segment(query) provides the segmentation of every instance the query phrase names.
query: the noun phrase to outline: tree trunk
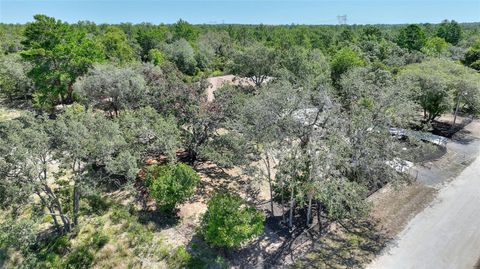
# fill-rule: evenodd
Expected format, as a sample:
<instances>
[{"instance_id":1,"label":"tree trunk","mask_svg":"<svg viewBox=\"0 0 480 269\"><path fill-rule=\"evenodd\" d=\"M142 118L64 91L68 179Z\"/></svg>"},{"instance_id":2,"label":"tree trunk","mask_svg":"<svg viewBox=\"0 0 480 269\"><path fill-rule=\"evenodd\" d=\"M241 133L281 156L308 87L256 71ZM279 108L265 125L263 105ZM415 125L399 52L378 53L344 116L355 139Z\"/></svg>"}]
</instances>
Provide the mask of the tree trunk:
<instances>
[{"instance_id":1,"label":"tree trunk","mask_svg":"<svg viewBox=\"0 0 480 269\"><path fill-rule=\"evenodd\" d=\"M79 187L77 182L76 181L74 185L73 204L73 222L75 226L78 225L78 214L79 210L80 192Z\"/></svg>"},{"instance_id":2,"label":"tree trunk","mask_svg":"<svg viewBox=\"0 0 480 269\"><path fill-rule=\"evenodd\" d=\"M70 221L65 215L63 211L62 207L58 198L53 191L49 186L45 184L45 190L46 192L52 200L55 206L62 221L63 226L65 231L69 232L71 228L71 224Z\"/></svg>"},{"instance_id":3,"label":"tree trunk","mask_svg":"<svg viewBox=\"0 0 480 269\"><path fill-rule=\"evenodd\" d=\"M318 230L320 234L322 230L321 215L321 208L320 203L317 199L316 203L317 209L317 220Z\"/></svg>"},{"instance_id":4,"label":"tree trunk","mask_svg":"<svg viewBox=\"0 0 480 269\"><path fill-rule=\"evenodd\" d=\"M453 122L451 126L451 130L453 130L455 126L456 120L458 114L460 102L460 94L457 99L456 107L455 109L454 118Z\"/></svg>"},{"instance_id":5,"label":"tree trunk","mask_svg":"<svg viewBox=\"0 0 480 269\"><path fill-rule=\"evenodd\" d=\"M40 193L41 192L37 191L35 192L42 202L47 208L49 212L52 217L52 218L54 225L55 229L59 235L60 233L61 235L61 230L54 210L50 205Z\"/></svg>"},{"instance_id":6,"label":"tree trunk","mask_svg":"<svg viewBox=\"0 0 480 269\"><path fill-rule=\"evenodd\" d=\"M294 200L294 189L292 186L291 191L290 200L289 223L289 228L291 229L293 226L293 212L295 203Z\"/></svg>"},{"instance_id":7,"label":"tree trunk","mask_svg":"<svg viewBox=\"0 0 480 269\"><path fill-rule=\"evenodd\" d=\"M282 215L283 223L286 223L285 214L284 193L284 183L282 179L281 194L281 199Z\"/></svg>"},{"instance_id":8,"label":"tree trunk","mask_svg":"<svg viewBox=\"0 0 480 269\"><path fill-rule=\"evenodd\" d=\"M276 215L274 213L273 196L272 184L271 171L270 159L268 153L266 152L265 151L266 159L267 173L269 185L270 199L271 212L272 216Z\"/></svg>"},{"instance_id":9,"label":"tree trunk","mask_svg":"<svg viewBox=\"0 0 480 269\"><path fill-rule=\"evenodd\" d=\"M310 225L311 215L312 203L313 195L309 195L308 207L307 211L306 224L308 228Z\"/></svg>"}]
</instances>

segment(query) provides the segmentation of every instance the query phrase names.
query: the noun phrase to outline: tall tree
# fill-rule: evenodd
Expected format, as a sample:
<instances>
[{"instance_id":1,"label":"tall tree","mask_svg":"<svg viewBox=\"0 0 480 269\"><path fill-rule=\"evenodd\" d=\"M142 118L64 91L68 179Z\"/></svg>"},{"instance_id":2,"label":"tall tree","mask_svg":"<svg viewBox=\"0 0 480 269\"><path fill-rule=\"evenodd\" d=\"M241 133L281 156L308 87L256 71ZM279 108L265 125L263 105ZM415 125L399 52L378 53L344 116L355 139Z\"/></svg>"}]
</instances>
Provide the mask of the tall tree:
<instances>
[{"instance_id":1,"label":"tall tree","mask_svg":"<svg viewBox=\"0 0 480 269\"><path fill-rule=\"evenodd\" d=\"M260 43L256 43L247 47L243 50L239 51L235 54L233 64L231 67L232 72L237 75L248 78L258 87L271 76L273 76L275 68L277 63L275 51L271 49Z\"/></svg>"},{"instance_id":2,"label":"tall tree","mask_svg":"<svg viewBox=\"0 0 480 269\"><path fill-rule=\"evenodd\" d=\"M448 42L451 44L455 45L460 41L462 34L462 29L461 27L456 21L452 20L453 21L444 20L439 26L437 32L437 36L446 39L444 40Z\"/></svg>"},{"instance_id":3,"label":"tall tree","mask_svg":"<svg viewBox=\"0 0 480 269\"><path fill-rule=\"evenodd\" d=\"M418 51L424 46L425 40L426 39L424 30L419 25L411 24L400 30L400 31L399 35L397 39L397 43L402 47L407 49L411 51L415 51L414 50Z\"/></svg>"},{"instance_id":4,"label":"tall tree","mask_svg":"<svg viewBox=\"0 0 480 269\"><path fill-rule=\"evenodd\" d=\"M32 115L27 113L24 117L10 121L0 123L0 133L2 138L0 141L0 151L2 155L0 162L0 175L2 179L0 183L0 191L2 195L0 202L0 206L13 209L13 212L18 212L17 209L26 204L31 204L33 196L37 197L42 207L47 209L53 223L54 228L60 233L66 232L70 231L71 223L69 216L65 213L65 206L61 201L58 194L58 188L54 189L51 185L50 180L56 176L49 167L55 164L53 143L48 130L51 123L48 119L40 118L36 118Z\"/></svg>"},{"instance_id":5,"label":"tall tree","mask_svg":"<svg viewBox=\"0 0 480 269\"><path fill-rule=\"evenodd\" d=\"M22 43L26 49L21 54L26 60L32 63L33 67L28 75L34 80L36 90L35 99L36 104L41 107L48 107L58 102L62 103L71 102L73 99L73 84L78 77L84 74L93 63L104 60L105 57L101 48L95 41L84 33L59 20L43 15L34 15L35 22L27 24L25 31L25 39Z\"/></svg>"},{"instance_id":6,"label":"tall tree","mask_svg":"<svg viewBox=\"0 0 480 269\"><path fill-rule=\"evenodd\" d=\"M109 60L121 64L129 63L135 60L136 56L133 49L128 42L127 36L119 27L110 26L99 36L99 40L104 49L104 53Z\"/></svg>"},{"instance_id":7,"label":"tall tree","mask_svg":"<svg viewBox=\"0 0 480 269\"><path fill-rule=\"evenodd\" d=\"M72 214L73 224L77 226L79 212L81 193L91 186L97 183L95 173L99 167L104 167L125 145L125 140L122 135L117 123L109 120L103 115L99 113L95 113L90 110L85 111L81 108L74 107L69 109L56 120L54 128L54 137L57 148L57 157L62 163L61 168L65 171L71 171L73 183L73 191Z\"/></svg>"}]
</instances>

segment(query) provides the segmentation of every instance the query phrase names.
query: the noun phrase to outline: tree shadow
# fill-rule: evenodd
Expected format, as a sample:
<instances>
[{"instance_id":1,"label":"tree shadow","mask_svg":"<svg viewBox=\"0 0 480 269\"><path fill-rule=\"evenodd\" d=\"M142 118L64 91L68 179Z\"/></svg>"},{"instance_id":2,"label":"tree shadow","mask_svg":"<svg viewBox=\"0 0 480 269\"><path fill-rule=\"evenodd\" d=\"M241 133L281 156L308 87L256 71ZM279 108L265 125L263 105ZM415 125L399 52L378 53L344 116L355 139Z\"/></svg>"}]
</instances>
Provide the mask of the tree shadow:
<instances>
[{"instance_id":1,"label":"tree shadow","mask_svg":"<svg viewBox=\"0 0 480 269\"><path fill-rule=\"evenodd\" d=\"M180 222L180 218L178 216L178 209L176 209L172 212L162 212L162 210L146 208L148 209L143 209L135 212L138 222L144 225L149 224L155 224L155 229L159 231L163 229L174 227Z\"/></svg>"},{"instance_id":2,"label":"tree shadow","mask_svg":"<svg viewBox=\"0 0 480 269\"><path fill-rule=\"evenodd\" d=\"M188 201L195 202L199 201L203 198L208 197L211 192L216 192L223 191L235 193L241 191L238 187L242 188L248 188L249 183L239 175L237 176L233 176L229 174L223 169L215 165L206 163L201 163L203 164L197 166L196 170L203 178L197 186L197 194Z\"/></svg>"},{"instance_id":3,"label":"tree shadow","mask_svg":"<svg viewBox=\"0 0 480 269\"><path fill-rule=\"evenodd\" d=\"M378 228L378 224L372 220L363 220L359 221L353 221L341 224L337 222L334 228L327 233L312 244L310 250L303 254L295 263L302 268L359 268L373 259L378 253L384 249L387 244L392 238Z\"/></svg>"},{"instance_id":4,"label":"tree shadow","mask_svg":"<svg viewBox=\"0 0 480 269\"><path fill-rule=\"evenodd\" d=\"M433 121L432 124L433 129L432 132L433 134L449 138L452 138L458 134L465 136L467 135L471 132L464 130L464 127L472 122L474 120L471 118L463 118L461 122L454 125L448 122L438 121Z\"/></svg>"}]
</instances>

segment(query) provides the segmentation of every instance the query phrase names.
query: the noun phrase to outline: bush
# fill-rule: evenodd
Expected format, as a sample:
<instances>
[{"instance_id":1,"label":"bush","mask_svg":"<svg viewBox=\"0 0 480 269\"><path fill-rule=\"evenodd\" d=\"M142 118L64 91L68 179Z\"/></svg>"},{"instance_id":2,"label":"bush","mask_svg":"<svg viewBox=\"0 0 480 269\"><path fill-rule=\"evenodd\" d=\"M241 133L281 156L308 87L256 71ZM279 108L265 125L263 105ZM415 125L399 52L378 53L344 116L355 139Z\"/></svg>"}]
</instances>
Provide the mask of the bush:
<instances>
[{"instance_id":1,"label":"bush","mask_svg":"<svg viewBox=\"0 0 480 269\"><path fill-rule=\"evenodd\" d=\"M190 264L191 256L183 247L178 247L174 252L172 256L169 258L168 263L168 267L171 268L185 268Z\"/></svg>"},{"instance_id":2,"label":"bush","mask_svg":"<svg viewBox=\"0 0 480 269\"><path fill-rule=\"evenodd\" d=\"M187 165L180 163L176 164L171 164L159 166L154 165L147 168L146 179L146 184L150 192L150 194L156 201L158 206L162 211L169 212L173 211L177 203L182 202L194 193L194 189L199 181L199 177L193 169Z\"/></svg>"},{"instance_id":3,"label":"bush","mask_svg":"<svg viewBox=\"0 0 480 269\"><path fill-rule=\"evenodd\" d=\"M246 206L243 200L238 195L222 194L217 194L212 197L208 203L208 207L207 211L203 217L201 228L201 233L207 243L219 247L235 248L240 246L243 242L263 233L265 216L259 211L253 207Z\"/></svg>"},{"instance_id":4,"label":"bush","mask_svg":"<svg viewBox=\"0 0 480 269\"><path fill-rule=\"evenodd\" d=\"M81 246L68 255L68 257L64 265L64 268L73 269L77 269L90 268L92 263L94 259L94 256L92 252L89 248L88 246Z\"/></svg>"},{"instance_id":5,"label":"bush","mask_svg":"<svg viewBox=\"0 0 480 269\"><path fill-rule=\"evenodd\" d=\"M99 195L93 194L95 195L90 195L86 197L85 202L86 200L86 203L82 209L88 214L94 214L101 215L107 211L111 204L110 203L107 199Z\"/></svg>"},{"instance_id":6,"label":"bush","mask_svg":"<svg viewBox=\"0 0 480 269\"><path fill-rule=\"evenodd\" d=\"M101 232L97 231L92 236L90 240L91 244L94 248L99 249L103 247L104 245L108 243L109 239L109 237Z\"/></svg>"}]
</instances>

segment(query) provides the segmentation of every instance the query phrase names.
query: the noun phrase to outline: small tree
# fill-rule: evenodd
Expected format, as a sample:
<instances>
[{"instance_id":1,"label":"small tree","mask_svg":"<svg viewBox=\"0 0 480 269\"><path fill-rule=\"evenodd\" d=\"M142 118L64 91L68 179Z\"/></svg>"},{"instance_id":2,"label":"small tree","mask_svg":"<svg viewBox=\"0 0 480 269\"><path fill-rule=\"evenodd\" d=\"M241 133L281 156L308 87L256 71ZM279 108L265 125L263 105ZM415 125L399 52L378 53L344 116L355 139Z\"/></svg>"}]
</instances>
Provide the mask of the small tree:
<instances>
[{"instance_id":1,"label":"small tree","mask_svg":"<svg viewBox=\"0 0 480 269\"><path fill-rule=\"evenodd\" d=\"M255 208L247 206L239 196L228 194L215 194L208 203L208 207L207 211L203 217L201 228L201 233L206 242L218 247L229 248L234 248L239 247L243 242L263 233L265 216Z\"/></svg>"},{"instance_id":2,"label":"small tree","mask_svg":"<svg viewBox=\"0 0 480 269\"><path fill-rule=\"evenodd\" d=\"M147 90L143 76L130 67L118 67L108 64L96 65L84 76L78 79L74 86L75 90L86 99L86 103L94 107L102 108L111 112L118 116L120 110L128 108L132 109L140 107L147 99Z\"/></svg>"},{"instance_id":3,"label":"small tree","mask_svg":"<svg viewBox=\"0 0 480 269\"><path fill-rule=\"evenodd\" d=\"M176 164L171 164L160 166L151 166L147 168L146 184L150 191L150 195L157 201L157 206L163 211L170 212L175 208L176 204L184 201L194 193L195 188L199 181L199 177L196 173L190 166L180 163Z\"/></svg>"}]
</instances>

